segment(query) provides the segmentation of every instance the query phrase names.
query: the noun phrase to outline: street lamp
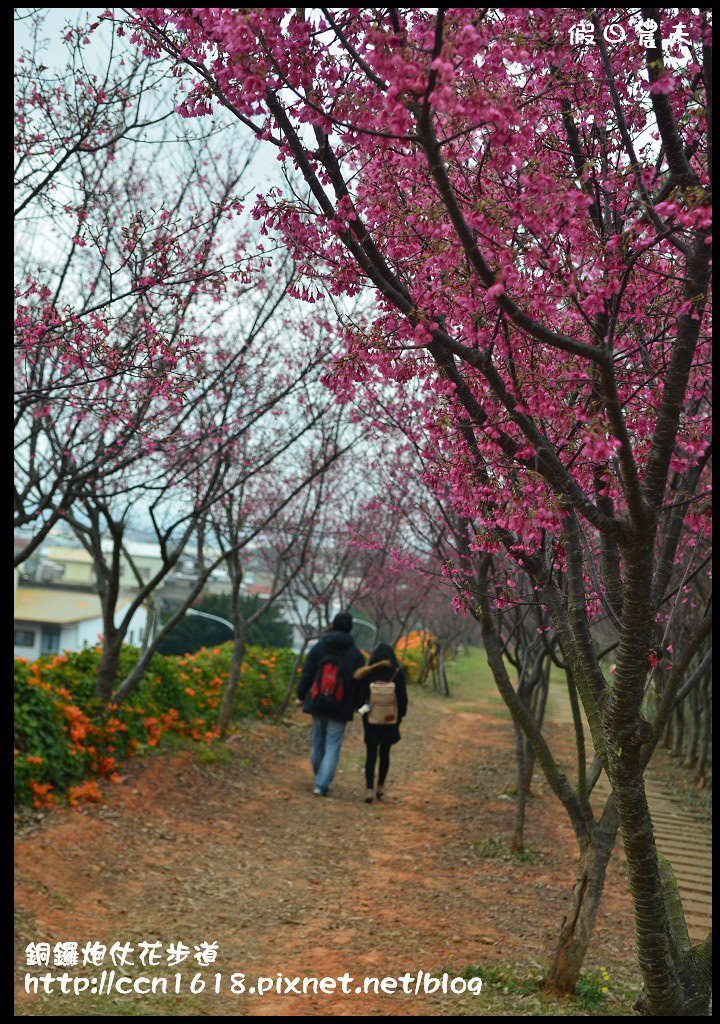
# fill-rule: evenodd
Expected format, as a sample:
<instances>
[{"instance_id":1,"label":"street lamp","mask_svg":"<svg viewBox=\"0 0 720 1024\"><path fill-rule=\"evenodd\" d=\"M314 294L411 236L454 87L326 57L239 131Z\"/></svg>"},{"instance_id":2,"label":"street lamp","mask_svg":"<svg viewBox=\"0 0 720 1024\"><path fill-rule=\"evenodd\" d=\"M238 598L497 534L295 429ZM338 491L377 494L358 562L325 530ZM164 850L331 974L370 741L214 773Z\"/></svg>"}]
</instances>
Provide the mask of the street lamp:
<instances>
[{"instance_id":1,"label":"street lamp","mask_svg":"<svg viewBox=\"0 0 720 1024\"><path fill-rule=\"evenodd\" d=\"M229 627L233 634L235 633L235 629L231 622L225 619L215 615L190 608L188 608L186 612L187 615L197 615L217 621L224 624Z\"/></svg>"},{"instance_id":2,"label":"street lamp","mask_svg":"<svg viewBox=\"0 0 720 1024\"><path fill-rule=\"evenodd\" d=\"M366 620L358 618L353 615L353 625L358 624L363 625L367 627L372 630L372 644L374 645L375 638L377 633L377 626L370 622Z\"/></svg>"}]
</instances>

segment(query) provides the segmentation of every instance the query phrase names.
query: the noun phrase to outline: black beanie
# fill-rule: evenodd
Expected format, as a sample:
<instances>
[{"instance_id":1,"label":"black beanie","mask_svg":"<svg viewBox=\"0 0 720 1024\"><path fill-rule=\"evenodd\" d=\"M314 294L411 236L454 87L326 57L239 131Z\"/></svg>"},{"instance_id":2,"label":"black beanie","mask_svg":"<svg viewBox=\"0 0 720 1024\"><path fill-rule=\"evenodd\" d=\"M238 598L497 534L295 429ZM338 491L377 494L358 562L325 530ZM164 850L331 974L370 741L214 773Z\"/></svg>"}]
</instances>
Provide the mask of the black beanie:
<instances>
[{"instance_id":1,"label":"black beanie","mask_svg":"<svg viewBox=\"0 0 720 1024\"><path fill-rule=\"evenodd\" d=\"M353 624L352 616L346 612L336 614L332 622L332 626L333 630L351 633Z\"/></svg>"}]
</instances>

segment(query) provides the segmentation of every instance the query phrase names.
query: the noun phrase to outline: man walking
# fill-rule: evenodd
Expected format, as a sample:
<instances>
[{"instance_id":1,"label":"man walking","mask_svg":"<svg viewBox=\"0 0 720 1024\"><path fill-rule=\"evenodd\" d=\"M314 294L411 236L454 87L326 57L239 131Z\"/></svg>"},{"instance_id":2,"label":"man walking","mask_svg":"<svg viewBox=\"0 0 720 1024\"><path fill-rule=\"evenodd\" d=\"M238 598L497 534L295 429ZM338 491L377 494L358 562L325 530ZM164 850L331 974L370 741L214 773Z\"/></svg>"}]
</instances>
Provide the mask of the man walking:
<instances>
[{"instance_id":1,"label":"man walking","mask_svg":"<svg viewBox=\"0 0 720 1024\"><path fill-rule=\"evenodd\" d=\"M303 711L312 715L312 743L311 762L315 778L314 794L323 796L327 794L336 771L346 725L357 708L360 691L353 677L355 671L364 664L364 657L352 639L352 616L344 612L335 616L330 630L324 634L308 654L298 686L298 698L305 701Z\"/></svg>"}]
</instances>

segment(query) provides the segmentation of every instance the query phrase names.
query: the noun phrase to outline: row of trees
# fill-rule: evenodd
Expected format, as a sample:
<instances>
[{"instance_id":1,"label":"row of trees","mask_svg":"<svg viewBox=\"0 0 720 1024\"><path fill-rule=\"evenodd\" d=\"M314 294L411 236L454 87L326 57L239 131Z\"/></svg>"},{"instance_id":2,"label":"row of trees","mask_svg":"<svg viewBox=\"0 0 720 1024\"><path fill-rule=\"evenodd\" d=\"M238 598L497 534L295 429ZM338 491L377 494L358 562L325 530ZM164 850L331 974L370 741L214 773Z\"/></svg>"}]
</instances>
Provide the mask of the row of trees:
<instances>
[{"instance_id":1,"label":"row of trees","mask_svg":"<svg viewBox=\"0 0 720 1024\"><path fill-rule=\"evenodd\" d=\"M285 249L258 234L243 214L256 145L252 138L233 139L221 123L199 131L179 131L172 119L175 81L165 65L128 47L102 22L65 27L65 66L58 70L47 53L44 12L32 14L31 44L18 61L16 162L18 297L16 325L15 523L28 541L16 554L17 566L33 554L59 520L69 525L93 559L103 617L102 654L96 693L104 703L119 703L136 687L155 651L169 649L175 630L219 566L230 578L226 616L233 626L234 654L218 722L224 730L229 722L246 643L282 597L308 638L319 635L337 607L359 606L383 636L408 627L429 586L420 575L404 580L389 559L399 535L380 552L367 543L373 492L363 473L369 450L348 457L365 433L318 383L332 352L333 334L321 308L310 322L291 303L298 270ZM139 524L152 531L162 562L148 579L133 558L127 536ZM134 616L142 605L150 610L144 641L131 671L119 678L120 652ZM163 586L190 552L194 561L194 585L164 616ZM272 583L269 596L251 603L242 596L248 554L261 558ZM135 580L130 601L121 600L121 564L128 564Z\"/></svg>"},{"instance_id":2,"label":"row of trees","mask_svg":"<svg viewBox=\"0 0 720 1024\"><path fill-rule=\"evenodd\" d=\"M374 295L359 314L342 317L343 347L324 379L339 401L391 416L426 463L423 479L453 524L453 554L445 565L460 600L478 620L497 685L576 832L581 866L548 980L558 990L573 989L589 940L610 852L619 825L626 855L643 989L637 1006L649 1015L708 1012L710 941L691 948L675 883L655 844L642 773L679 699L694 689L710 631L709 602L695 606L691 585L707 552L709 473L709 335L710 30L707 9L606 9L589 12L582 41L570 44L578 12L570 9L142 9L132 15L135 38L149 55L165 60L187 84L181 112L192 119L222 107L303 176L307 193L267 190L254 209L266 229L283 232L308 294ZM518 686L512 686L504 657L514 644L499 625L498 612L523 602L520 593L541 606L542 630L575 695L578 766L574 783L556 764L539 727L533 649L523 643ZM597 818L587 798L601 768L613 792ZM597 629L614 631L612 675ZM651 686L660 698L652 721L645 715ZM588 771L584 761L585 724L595 753ZM661 682L648 671L661 659L666 668Z\"/></svg>"},{"instance_id":3,"label":"row of trees","mask_svg":"<svg viewBox=\"0 0 720 1024\"><path fill-rule=\"evenodd\" d=\"M93 560L103 615L102 659L97 682L97 697L116 704L132 692L156 649L162 650L219 565L229 576L228 618L234 626L235 654L219 721L226 728L247 638L282 596L308 639L322 631L337 607L359 606L383 636L407 629L429 588L421 574L401 580L392 547L404 543L397 530L380 552L368 542L373 519L381 526L371 481L363 479L373 450L352 452L365 433L318 383L332 353L334 333L321 305L311 322L290 302L297 289L297 266L276 239L262 237L243 214L257 144L249 135L236 139L222 123L182 132L171 118L177 83L165 64L128 47L103 19L64 28L65 66L48 56L47 11L30 14L29 44L18 61L16 90L17 302L16 333L15 525L28 540L16 553L16 566L30 557L60 520L69 524ZM140 523L154 535L163 564L149 579L143 576L131 553L127 533ZM145 640L132 672L119 679L120 650L138 608L150 608ZM162 617L162 587L189 551L194 559L194 586ZM248 553L261 557L272 582L270 596L250 606L242 595ZM135 586L130 602L121 601L121 566L129 563Z\"/></svg>"},{"instance_id":4,"label":"row of trees","mask_svg":"<svg viewBox=\"0 0 720 1024\"><path fill-rule=\"evenodd\" d=\"M519 800L515 844L522 843L522 797L536 761L575 828L581 863L548 980L556 989L572 990L586 952L618 824L630 869L646 1014L705 1012L710 944L691 949L673 883L655 849L642 772L669 723L700 722L709 698L710 593L707 585L709 472L708 286L709 36L705 10L605 10L593 16L593 31L578 56L567 43L575 13L568 10L137 9L132 26L145 54L122 47L119 24L101 71L86 67L87 40L100 40L104 24L67 30L68 74L46 69L39 36L19 67L17 155L19 245L16 523L32 533L19 561L31 555L60 517L69 521L95 561L105 621L99 696L121 701L218 564L228 568L236 652L220 719L227 722L248 632L263 610L246 611L240 600L247 551L261 540L274 581L268 608L280 595L304 595L308 639L323 626L334 602L359 608L386 633L426 623L440 637L439 574L455 590L455 604L480 624L491 668L516 724ZM119 565L138 508L156 532L164 566L151 581L137 573L137 604L150 601L191 543L196 553L197 584L120 681L117 654L131 617L117 614ZM550 663L565 672L575 724L578 763L572 780L558 767L541 729ZM243 181L253 152L248 133L278 152L290 180L256 201L259 237L245 216ZM179 133L170 88L179 79L188 116L222 109L225 118ZM588 796L603 769L613 792L601 814L593 815ZM382 457L352 447L371 432L379 435ZM647 46L631 43L638 18L653 24ZM609 25L625 26L625 40L607 42Z\"/></svg>"}]
</instances>

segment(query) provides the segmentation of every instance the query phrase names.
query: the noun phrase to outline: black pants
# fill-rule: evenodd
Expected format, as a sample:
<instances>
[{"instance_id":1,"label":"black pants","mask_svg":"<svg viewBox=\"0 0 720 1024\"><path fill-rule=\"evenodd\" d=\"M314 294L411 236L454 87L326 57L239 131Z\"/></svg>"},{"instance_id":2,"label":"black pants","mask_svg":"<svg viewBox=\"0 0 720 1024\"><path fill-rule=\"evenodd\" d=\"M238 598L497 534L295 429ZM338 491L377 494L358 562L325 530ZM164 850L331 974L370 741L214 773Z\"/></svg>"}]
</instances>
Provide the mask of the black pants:
<instances>
[{"instance_id":1,"label":"black pants","mask_svg":"<svg viewBox=\"0 0 720 1024\"><path fill-rule=\"evenodd\" d=\"M390 744L379 744L371 745L367 744L367 750L365 768L365 773L366 785L369 790L374 788L374 778L375 766L378 749L380 754L379 761L378 786L383 786L389 769L390 751Z\"/></svg>"}]
</instances>

